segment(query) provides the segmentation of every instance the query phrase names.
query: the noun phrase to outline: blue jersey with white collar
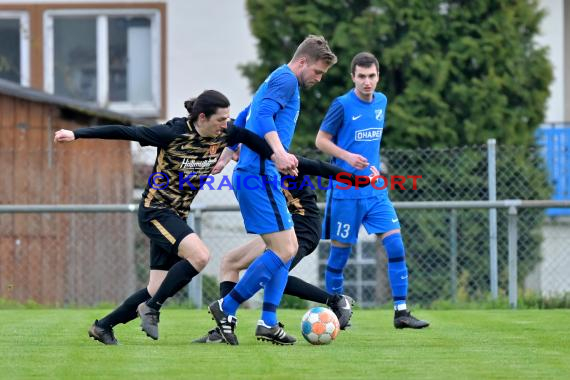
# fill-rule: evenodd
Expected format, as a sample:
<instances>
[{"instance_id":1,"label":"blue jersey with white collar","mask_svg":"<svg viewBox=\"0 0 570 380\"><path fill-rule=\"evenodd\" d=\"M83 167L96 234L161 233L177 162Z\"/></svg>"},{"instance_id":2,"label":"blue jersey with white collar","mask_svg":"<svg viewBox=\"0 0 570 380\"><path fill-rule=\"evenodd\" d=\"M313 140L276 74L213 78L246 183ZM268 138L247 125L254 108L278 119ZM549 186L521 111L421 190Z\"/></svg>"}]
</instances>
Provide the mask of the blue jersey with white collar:
<instances>
[{"instance_id":1,"label":"blue jersey with white collar","mask_svg":"<svg viewBox=\"0 0 570 380\"><path fill-rule=\"evenodd\" d=\"M329 109L319 129L332 135L332 141L339 147L352 153L360 154L368 159L369 164L380 170L380 145L383 131L387 100L386 96L379 92L375 92L372 102L363 101L357 96L352 88L350 91L334 100ZM357 189L353 187L346 190L338 190L336 186L346 187L346 184L333 181L333 197L343 199L359 199L377 196L383 196L387 195L387 190L377 190L370 186ZM332 163L339 166L348 172L367 176L371 173L369 167L358 171L345 161L338 158L333 158ZM377 185L382 187L382 182Z\"/></svg>"},{"instance_id":2,"label":"blue jersey with white collar","mask_svg":"<svg viewBox=\"0 0 570 380\"><path fill-rule=\"evenodd\" d=\"M246 120L246 128L263 137L267 133L264 128L258 117L259 108L261 103L264 99L269 99L279 104L279 109L273 116L275 127L281 141L286 151L288 151L295 129L300 109L300 98L298 81L295 75L287 65L282 65L271 73L258 89L249 107L250 107ZM242 145L239 162L236 168L249 172L259 174L264 174L276 177L278 176L278 172L273 162L269 160L262 160L259 155L247 147Z\"/></svg>"}]
</instances>

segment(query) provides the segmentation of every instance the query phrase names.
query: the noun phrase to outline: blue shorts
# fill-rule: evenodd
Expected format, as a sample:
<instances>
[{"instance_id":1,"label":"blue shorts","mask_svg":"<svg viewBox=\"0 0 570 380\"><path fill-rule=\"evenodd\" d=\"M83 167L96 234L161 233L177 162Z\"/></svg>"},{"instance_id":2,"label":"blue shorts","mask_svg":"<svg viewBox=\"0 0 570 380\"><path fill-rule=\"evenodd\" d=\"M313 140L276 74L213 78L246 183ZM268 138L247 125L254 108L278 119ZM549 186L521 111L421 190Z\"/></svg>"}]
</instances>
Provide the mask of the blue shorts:
<instances>
[{"instance_id":1,"label":"blue shorts","mask_svg":"<svg viewBox=\"0 0 570 380\"><path fill-rule=\"evenodd\" d=\"M267 234L292 229L293 225L292 217L288 209L286 200L280 186L280 178L274 179L272 177L255 174L240 170L233 170L232 186L236 197L238 201L246 230L248 233L257 234Z\"/></svg>"},{"instance_id":2,"label":"blue shorts","mask_svg":"<svg viewBox=\"0 0 570 380\"><path fill-rule=\"evenodd\" d=\"M388 197L375 197L360 199L337 199L331 198L329 192L326 206L323 227L322 239L329 239L348 244L355 244L358 238L360 226L363 225L368 233L381 234L396 229L400 229L399 221L395 210L392 203Z\"/></svg>"}]
</instances>

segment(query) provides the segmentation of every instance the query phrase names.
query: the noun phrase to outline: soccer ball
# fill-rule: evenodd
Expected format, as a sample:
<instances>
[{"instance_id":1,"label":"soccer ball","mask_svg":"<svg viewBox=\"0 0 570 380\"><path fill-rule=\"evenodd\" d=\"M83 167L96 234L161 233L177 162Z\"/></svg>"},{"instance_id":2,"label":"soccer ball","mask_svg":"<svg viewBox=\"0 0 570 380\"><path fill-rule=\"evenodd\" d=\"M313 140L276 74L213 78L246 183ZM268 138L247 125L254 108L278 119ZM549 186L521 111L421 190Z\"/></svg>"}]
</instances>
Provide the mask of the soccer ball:
<instances>
[{"instance_id":1,"label":"soccer ball","mask_svg":"<svg viewBox=\"0 0 570 380\"><path fill-rule=\"evenodd\" d=\"M314 345L322 345L331 343L336 337L339 331L339 322L337 317L330 309L323 307L316 307L307 311L303 317L301 323L301 329L303 337L310 343Z\"/></svg>"}]
</instances>

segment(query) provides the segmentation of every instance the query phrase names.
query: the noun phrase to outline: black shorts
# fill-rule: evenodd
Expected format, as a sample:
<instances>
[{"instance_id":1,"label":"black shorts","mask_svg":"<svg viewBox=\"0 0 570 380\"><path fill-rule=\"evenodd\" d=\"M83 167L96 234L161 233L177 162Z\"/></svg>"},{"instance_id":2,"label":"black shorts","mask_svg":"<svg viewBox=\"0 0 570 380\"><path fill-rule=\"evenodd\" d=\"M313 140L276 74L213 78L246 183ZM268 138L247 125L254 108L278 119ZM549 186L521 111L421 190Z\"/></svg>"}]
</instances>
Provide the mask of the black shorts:
<instances>
[{"instance_id":1,"label":"black shorts","mask_svg":"<svg viewBox=\"0 0 570 380\"><path fill-rule=\"evenodd\" d=\"M298 243L298 249L297 253L293 259L290 269L291 270L305 257L313 252L319 244L322 226L320 215L309 215L303 216L296 214L292 214L293 224L294 222L294 228Z\"/></svg>"},{"instance_id":2,"label":"black shorts","mask_svg":"<svg viewBox=\"0 0 570 380\"><path fill-rule=\"evenodd\" d=\"M188 223L173 211L169 209L146 208L142 203L139 205L138 218L139 226L143 233L150 238L150 268L157 270L168 270L182 258L178 256L178 247L181 241L187 236L194 232L187 224Z\"/></svg>"}]
</instances>

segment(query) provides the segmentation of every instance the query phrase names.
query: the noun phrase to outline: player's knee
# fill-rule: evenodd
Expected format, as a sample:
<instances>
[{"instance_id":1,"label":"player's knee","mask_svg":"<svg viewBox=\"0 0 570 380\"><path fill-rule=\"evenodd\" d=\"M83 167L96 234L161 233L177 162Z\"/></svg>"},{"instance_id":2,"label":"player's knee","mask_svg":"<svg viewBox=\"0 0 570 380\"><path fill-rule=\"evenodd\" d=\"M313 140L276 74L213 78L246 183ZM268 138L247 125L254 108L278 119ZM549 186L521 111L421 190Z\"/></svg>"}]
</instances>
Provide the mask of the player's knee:
<instances>
[{"instance_id":1,"label":"player's knee","mask_svg":"<svg viewBox=\"0 0 570 380\"><path fill-rule=\"evenodd\" d=\"M236 270L236 262L227 254L222 257L220 264L220 272L223 274Z\"/></svg>"},{"instance_id":2,"label":"player's knee","mask_svg":"<svg viewBox=\"0 0 570 380\"><path fill-rule=\"evenodd\" d=\"M151 297L155 295L157 291L160 286L160 283L156 283L150 282L149 283L147 286L147 290L149 294Z\"/></svg>"},{"instance_id":3,"label":"player's knee","mask_svg":"<svg viewBox=\"0 0 570 380\"><path fill-rule=\"evenodd\" d=\"M331 240L331 245L335 247L342 248L346 248L351 247L351 244L349 243L345 243L334 240Z\"/></svg>"},{"instance_id":4,"label":"player's knee","mask_svg":"<svg viewBox=\"0 0 570 380\"><path fill-rule=\"evenodd\" d=\"M287 262L291 260L297 254L298 246L297 242L289 242L286 244L282 245L278 248L274 248L273 251L275 253L285 262Z\"/></svg>"},{"instance_id":5,"label":"player's knee","mask_svg":"<svg viewBox=\"0 0 570 380\"><path fill-rule=\"evenodd\" d=\"M210 254L208 249L204 243L198 239L184 239L180 244L178 248L178 256L189 261L194 267L197 271L201 271L208 263L210 258Z\"/></svg>"},{"instance_id":6,"label":"player's knee","mask_svg":"<svg viewBox=\"0 0 570 380\"><path fill-rule=\"evenodd\" d=\"M210 255L209 251L205 248L196 250L190 255L186 259L194 266L196 270L200 271L205 268L208 263L210 259Z\"/></svg>"},{"instance_id":7,"label":"player's knee","mask_svg":"<svg viewBox=\"0 0 570 380\"><path fill-rule=\"evenodd\" d=\"M286 248L286 253L289 260L293 258L296 255L299 248L299 246L297 240L292 240L294 241L290 241Z\"/></svg>"},{"instance_id":8,"label":"player's knee","mask_svg":"<svg viewBox=\"0 0 570 380\"><path fill-rule=\"evenodd\" d=\"M205 245L201 245L191 247L188 245L181 245L178 251L178 255L184 259L188 260L197 271L201 271L208 263L210 259L210 254L208 250Z\"/></svg>"},{"instance_id":9,"label":"player's knee","mask_svg":"<svg viewBox=\"0 0 570 380\"><path fill-rule=\"evenodd\" d=\"M405 249L401 234L393 234L383 239L383 244L386 252L389 259L397 259L403 261L405 260Z\"/></svg>"}]
</instances>

